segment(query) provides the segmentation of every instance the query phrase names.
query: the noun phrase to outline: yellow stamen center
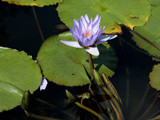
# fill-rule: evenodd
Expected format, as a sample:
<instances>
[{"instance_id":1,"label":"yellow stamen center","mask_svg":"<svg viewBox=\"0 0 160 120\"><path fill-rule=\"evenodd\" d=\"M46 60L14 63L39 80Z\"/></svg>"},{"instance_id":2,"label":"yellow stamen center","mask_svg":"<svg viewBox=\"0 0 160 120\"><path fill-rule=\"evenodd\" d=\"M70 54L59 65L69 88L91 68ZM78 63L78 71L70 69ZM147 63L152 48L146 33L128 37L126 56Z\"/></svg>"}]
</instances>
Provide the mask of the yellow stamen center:
<instances>
[{"instance_id":1,"label":"yellow stamen center","mask_svg":"<svg viewBox=\"0 0 160 120\"><path fill-rule=\"evenodd\" d=\"M87 38L92 34L90 32L86 32L84 35L85 38Z\"/></svg>"}]
</instances>

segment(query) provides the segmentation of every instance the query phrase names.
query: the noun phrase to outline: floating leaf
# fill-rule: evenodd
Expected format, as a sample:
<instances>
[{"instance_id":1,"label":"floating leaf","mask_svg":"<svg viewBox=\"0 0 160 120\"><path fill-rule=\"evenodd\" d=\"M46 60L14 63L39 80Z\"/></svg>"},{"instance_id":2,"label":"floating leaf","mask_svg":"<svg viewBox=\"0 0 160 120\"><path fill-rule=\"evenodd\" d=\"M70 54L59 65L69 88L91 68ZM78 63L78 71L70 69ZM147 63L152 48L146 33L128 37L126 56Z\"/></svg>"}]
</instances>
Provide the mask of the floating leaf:
<instances>
[{"instance_id":1,"label":"floating leaf","mask_svg":"<svg viewBox=\"0 0 160 120\"><path fill-rule=\"evenodd\" d=\"M149 0L151 5L151 6L155 6L160 5L160 1L158 0Z\"/></svg>"},{"instance_id":2,"label":"floating leaf","mask_svg":"<svg viewBox=\"0 0 160 120\"><path fill-rule=\"evenodd\" d=\"M30 55L29 57L26 53L22 52L19 52L15 50L7 48L2 48L1 46L0 51L0 93L0 112L4 110L8 110L21 104L23 93L26 89L30 90L31 93L37 89L41 83L42 78L41 77L41 73L38 64L34 61L32 59Z\"/></svg>"},{"instance_id":3,"label":"floating leaf","mask_svg":"<svg viewBox=\"0 0 160 120\"><path fill-rule=\"evenodd\" d=\"M136 27L133 29L138 33L142 35L142 36L146 38L154 44L160 48L160 23L159 25L160 17L160 0L159 2L155 0L153 1L151 0L152 9L151 14L151 16L149 20L144 26ZM150 44L145 41L144 40L133 33L133 37L132 37L133 39L140 48L142 48L147 51L151 54L155 55L160 57L160 50L156 48Z\"/></svg>"},{"instance_id":4,"label":"floating leaf","mask_svg":"<svg viewBox=\"0 0 160 120\"><path fill-rule=\"evenodd\" d=\"M152 71L149 76L150 80L150 85L154 88L158 90L160 90L160 64L154 66Z\"/></svg>"},{"instance_id":5,"label":"floating leaf","mask_svg":"<svg viewBox=\"0 0 160 120\"><path fill-rule=\"evenodd\" d=\"M83 15L88 14L90 18L91 16L93 19L96 15L97 14L102 17L101 22L101 23L104 27L105 25L107 26L105 32L106 33L121 33L121 27L117 24L123 24L131 28L131 29L135 26L141 26L145 24L145 23L148 19L150 15L150 5L148 0L64 0L64 2L59 4L58 8L57 8L61 21L65 23L68 27L69 26L73 27L72 19L78 19Z\"/></svg>"},{"instance_id":6,"label":"floating leaf","mask_svg":"<svg viewBox=\"0 0 160 120\"><path fill-rule=\"evenodd\" d=\"M29 90L25 90L27 91L24 91L23 97L21 103L21 108L24 110L29 111L31 106L30 101L31 103L31 95Z\"/></svg>"},{"instance_id":7,"label":"floating leaf","mask_svg":"<svg viewBox=\"0 0 160 120\"><path fill-rule=\"evenodd\" d=\"M1 95L0 100L0 112L2 112L2 111L11 109L18 105L20 105L23 94L23 91L22 91L16 87L10 84L3 82L0 81L0 97Z\"/></svg>"},{"instance_id":8,"label":"floating leaf","mask_svg":"<svg viewBox=\"0 0 160 120\"><path fill-rule=\"evenodd\" d=\"M30 6L36 6L41 7L55 4L59 2L62 2L62 0L1 0L7 2L11 4L21 5Z\"/></svg>"},{"instance_id":9,"label":"floating leaf","mask_svg":"<svg viewBox=\"0 0 160 120\"><path fill-rule=\"evenodd\" d=\"M44 74L47 79L61 85L71 86L75 86L84 85L90 83L90 81L86 73L86 69L90 75L90 72L87 53L84 49L73 48L63 44L58 40L69 40L73 41L75 40L73 36L72 36L70 32L66 32L56 36L52 36L45 41L42 46L38 54L37 60L41 67ZM100 73L105 72L108 76L112 76L114 74L113 70L114 71L116 66L117 58L113 49L106 43L103 44L99 45L98 45L100 52L100 56L98 57L93 57L94 65L94 66Z\"/></svg>"}]
</instances>

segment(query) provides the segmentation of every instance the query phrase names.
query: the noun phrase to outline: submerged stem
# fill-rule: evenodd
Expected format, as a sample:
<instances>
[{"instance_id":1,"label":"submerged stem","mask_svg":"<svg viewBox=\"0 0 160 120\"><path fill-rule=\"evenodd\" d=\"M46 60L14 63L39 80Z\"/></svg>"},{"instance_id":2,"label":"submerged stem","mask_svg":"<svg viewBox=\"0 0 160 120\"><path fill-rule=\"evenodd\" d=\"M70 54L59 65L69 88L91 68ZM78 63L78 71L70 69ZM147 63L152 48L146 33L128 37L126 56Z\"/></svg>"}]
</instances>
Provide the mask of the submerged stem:
<instances>
[{"instance_id":1,"label":"submerged stem","mask_svg":"<svg viewBox=\"0 0 160 120\"><path fill-rule=\"evenodd\" d=\"M95 101L98 108L99 108L100 112L104 114L104 113L101 106L95 98L94 102ZM95 95L92 89L90 87L89 90L92 96L95 97Z\"/></svg>"},{"instance_id":2,"label":"submerged stem","mask_svg":"<svg viewBox=\"0 0 160 120\"><path fill-rule=\"evenodd\" d=\"M140 34L133 30L131 31L138 36L151 45L157 49L160 50L160 47L155 44Z\"/></svg>"},{"instance_id":3,"label":"submerged stem","mask_svg":"<svg viewBox=\"0 0 160 120\"><path fill-rule=\"evenodd\" d=\"M75 102L76 105L85 110L91 113L101 120L105 120L102 116L93 110L83 105L78 102Z\"/></svg>"},{"instance_id":4,"label":"submerged stem","mask_svg":"<svg viewBox=\"0 0 160 120\"><path fill-rule=\"evenodd\" d=\"M88 55L88 57L90 66L91 72L91 76L93 79L94 73L94 68L93 63L92 56L89 52Z\"/></svg>"},{"instance_id":5,"label":"submerged stem","mask_svg":"<svg viewBox=\"0 0 160 120\"><path fill-rule=\"evenodd\" d=\"M25 113L28 114L30 114L30 116L28 117L37 119L42 120L61 120L63 119L53 118L44 116L33 114L28 112L26 113L26 110ZM30 118L26 119L29 120L29 119Z\"/></svg>"},{"instance_id":6,"label":"submerged stem","mask_svg":"<svg viewBox=\"0 0 160 120\"><path fill-rule=\"evenodd\" d=\"M32 10L37 24L38 30L39 30L42 41L44 41L45 40L43 35L42 30L40 26L38 18L35 10L33 6L32 5Z\"/></svg>"}]
</instances>

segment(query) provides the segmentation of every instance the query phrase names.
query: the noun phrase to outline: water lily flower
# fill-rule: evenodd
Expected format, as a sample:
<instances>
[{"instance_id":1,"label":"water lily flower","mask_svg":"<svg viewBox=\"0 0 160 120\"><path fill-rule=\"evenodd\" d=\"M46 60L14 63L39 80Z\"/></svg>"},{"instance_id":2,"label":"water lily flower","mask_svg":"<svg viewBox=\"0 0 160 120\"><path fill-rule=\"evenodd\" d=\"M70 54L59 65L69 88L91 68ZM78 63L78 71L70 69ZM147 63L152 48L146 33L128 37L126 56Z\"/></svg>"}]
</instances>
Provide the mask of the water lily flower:
<instances>
[{"instance_id":1,"label":"water lily flower","mask_svg":"<svg viewBox=\"0 0 160 120\"><path fill-rule=\"evenodd\" d=\"M99 28L100 24L101 17L98 16L98 13L92 22L92 17L89 21L89 18L86 13L85 17L81 16L81 19L77 21L74 18L73 21L74 29L70 27L69 26L70 31L74 37L77 41L71 41L59 40L63 43L69 46L77 48L83 48L89 53L93 55L97 56L99 55L99 51L97 47L95 46L97 45L107 41L116 37L118 36L116 35L101 35L102 33L105 29L105 27L104 26L101 30L100 27Z\"/></svg>"},{"instance_id":2,"label":"water lily flower","mask_svg":"<svg viewBox=\"0 0 160 120\"><path fill-rule=\"evenodd\" d=\"M48 84L47 80L43 77L43 79L40 86L40 91L43 90L45 90Z\"/></svg>"}]
</instances>

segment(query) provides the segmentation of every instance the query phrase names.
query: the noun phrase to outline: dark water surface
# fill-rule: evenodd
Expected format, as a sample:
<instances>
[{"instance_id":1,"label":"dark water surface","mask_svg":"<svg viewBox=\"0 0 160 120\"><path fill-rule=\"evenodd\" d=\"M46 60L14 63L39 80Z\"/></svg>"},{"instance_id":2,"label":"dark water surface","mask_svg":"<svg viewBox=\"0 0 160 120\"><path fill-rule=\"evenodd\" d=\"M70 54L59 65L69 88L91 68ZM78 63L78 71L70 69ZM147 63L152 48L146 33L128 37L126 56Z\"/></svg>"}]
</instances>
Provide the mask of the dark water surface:
<instances>
[{"instance_id":1,"label":"dark water surface","mask_svg":"<svg viewBox=\"0 0 160 120\"><path fill-rule=\"evenodd\" d=\"M138 118L145 120L149 118L157 112L159 100L157 99L155 103L153 102L156 95L156 91L148 86L149 80L148 76L152 69L152 66L155 64L149 56L142 53L132 48L125 43L121 41L117 38L109 42L115 49L119 61L118 62L116 71L114 76L110 79L115 86L119 94L122 99L124 106L124 112L126 120L138 120ZM26 7L18 6L0 2L0 42L1 46L3 46L15 49L22 51L22 50L33 56L33 59L35 59L37 55L39 49L42 43L42 41L37 25L33 11L32 7ZM69 113L71 115L66 115L62 110L66 105L65 98L65 89L73 90L77 88L68 88L61 86L56 85L53 83L49 83L47 90L40 92L37 90L34 95L37 98L45 101L35 100L33 100L33 104L32 109L36 118L28 118L31 120L42 119L42 118L47 120L47 118L39 117L40 116L46 116L52 118L60 118L66 120L70 120L75 119L76 112ZM56 11L56 6L50 6L41 8L34 7L45 39L50 36L56 34L63 32L65 30L60 30L55 27L58 25L63 23L60 20ZM0 120L22 120L27 118L23 110L19 106L11 110L0 113ZM125 35L122 37L133 45L135 44L131 40L131 36L128 32L124 31ZM149 90L143 102L143 96L147 91L147 85ZM44 101L51 103L49 104L44 104ZM149 111L145 113L146 109ZM140 109L138 107L141 105Z\"/></svg>"}]
</instances>

